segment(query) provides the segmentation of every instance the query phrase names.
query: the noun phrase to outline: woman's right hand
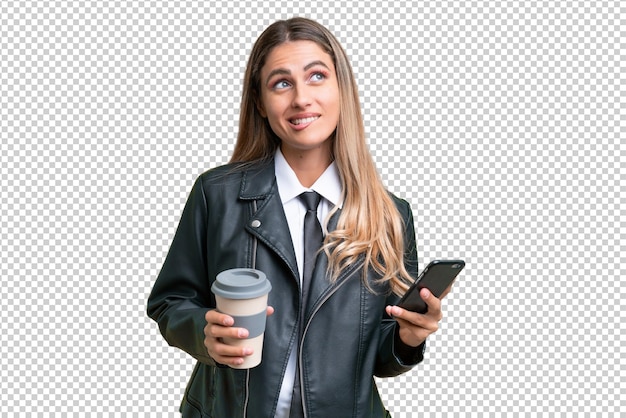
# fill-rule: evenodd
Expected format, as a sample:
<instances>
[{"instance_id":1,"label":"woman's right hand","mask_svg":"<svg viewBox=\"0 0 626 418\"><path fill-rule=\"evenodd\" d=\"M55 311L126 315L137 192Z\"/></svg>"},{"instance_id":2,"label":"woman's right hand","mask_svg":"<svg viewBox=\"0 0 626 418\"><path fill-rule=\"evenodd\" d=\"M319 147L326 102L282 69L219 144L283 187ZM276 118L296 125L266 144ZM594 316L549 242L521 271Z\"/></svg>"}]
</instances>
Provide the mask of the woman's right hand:
<instances>
[{"instance_id":1,"label":"woman's right hand","mask_svg":"<svg viewBox=\"0 0 626 418\"><path fill-rule=\"evenodd\" d=\"M224 343L223 338L244 339L248 337L248 329L233 327L234 321L231 316L221 313L216 310L211 310L206 313L205 317L207 324L204 329L205 338L204 344L210 357L218 363L232 366L236 366L242 364L245 357L251 355L254 351L249 347L237 347ZM267 307L267 316L273 314L274 310L272 307Z\"/></svg>"}]
</instances>

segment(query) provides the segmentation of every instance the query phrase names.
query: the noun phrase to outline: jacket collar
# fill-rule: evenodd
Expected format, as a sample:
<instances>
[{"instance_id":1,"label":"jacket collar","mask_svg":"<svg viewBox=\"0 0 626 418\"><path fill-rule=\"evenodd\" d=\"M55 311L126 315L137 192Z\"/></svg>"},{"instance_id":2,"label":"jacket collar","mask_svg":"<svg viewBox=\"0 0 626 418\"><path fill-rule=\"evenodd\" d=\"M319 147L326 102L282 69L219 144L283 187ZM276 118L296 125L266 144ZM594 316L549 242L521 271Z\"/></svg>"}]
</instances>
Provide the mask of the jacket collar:
<instances>
[{"instance_id":1,"label":"jacket collar","mask_svg":"<svg viewBox=\"0 0 626 418\"><path fill-rule=\"evenodd\" d=\"M240 193L239 197L244 200L253 200L264 199L273 194L277 193L275 173L274 170L274 158L256 163L252 163L244 172L241 184Z\"/></svg>"}]
</instances>

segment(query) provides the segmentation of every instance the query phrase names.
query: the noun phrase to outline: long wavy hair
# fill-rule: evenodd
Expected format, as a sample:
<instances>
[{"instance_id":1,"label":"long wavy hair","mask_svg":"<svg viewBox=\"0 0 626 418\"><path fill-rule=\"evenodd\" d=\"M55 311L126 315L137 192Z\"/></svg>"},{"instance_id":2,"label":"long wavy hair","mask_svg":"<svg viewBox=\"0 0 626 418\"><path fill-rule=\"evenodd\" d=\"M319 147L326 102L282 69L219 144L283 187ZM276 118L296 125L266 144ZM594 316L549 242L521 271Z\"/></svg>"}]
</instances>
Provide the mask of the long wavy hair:
<instances>
[{"instance_id":1,"label":"long wavy hair","mask_svg":"<svg viewBox=\"0 0 626 418\"><path fill-rule=\"evenodd\" d=\"M312 20L297 17L288 20L278 21L269 26L256 41L251 52L245 73L240 113L239 131L231 162L244 163L271 159L281 142L271 129L268 121L259 112L258 108L261 98L261 85L260 74L267 57L274 48L286 42L303 40L316 42L334 61L339 88L340 114L338 124L332 139L332 150L340 175L344 203L338 219L337 228L327 234L323 248L329 259L330 280L336 280L342 270L355 263L363 262L366 267L371 268L380 276L379 284L388 282L393 293L402 294L413 279L406 269L404 262L404 225L396 206L380 179L367 145L356 83L347 55L333 34L323 26ZM363 269L365 285L371 290L371 285L365 280L367 269ZM332 215L339 209L335 208L328 216Z\"/></svg>"}]
</instances>

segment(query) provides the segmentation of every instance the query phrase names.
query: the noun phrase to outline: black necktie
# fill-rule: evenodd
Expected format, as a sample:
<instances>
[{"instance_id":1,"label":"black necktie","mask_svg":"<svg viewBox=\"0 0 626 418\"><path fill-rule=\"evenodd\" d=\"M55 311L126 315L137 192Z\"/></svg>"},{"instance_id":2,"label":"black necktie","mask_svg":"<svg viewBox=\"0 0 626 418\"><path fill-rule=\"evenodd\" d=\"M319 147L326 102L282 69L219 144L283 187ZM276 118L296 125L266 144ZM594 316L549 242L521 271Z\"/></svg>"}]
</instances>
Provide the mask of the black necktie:
<instances>
[{"instance_id":1,"label":"black necktie","mask_svg":"<svg viewBox=\"0 0 626 418\"><path fill-rule=\"evenodd\" d=\"M304 219L303 238L304 236L304 259L303 268L300 331L300 336L302 335L305 307L310 287L317 254L323 243L323 232L317 216L317 207L322 197L316 192L312 191L303 193L298 196L307 209ZM290 418L298 418L303 417L303 412L302 397L300 385L300 366L298 361L296 368L296 373L290 413Z\"/></svg>"},{"instance_id":2,"label":"black necktie","mask_svg":"<svg viewBox=\"0 0 626 418\"><path fill-rule=\"evenodd\" d=\"M303 193L298 196L305 206L307 210L304 219L304 227L303 231L304 241L304 263L302 285L302 307L306 304L308 293L311 283L317 253L323 242L323 234L321 226L317 216L317 210L321 197L317 192L312 191Z\"/></svg>"}]
</instances>

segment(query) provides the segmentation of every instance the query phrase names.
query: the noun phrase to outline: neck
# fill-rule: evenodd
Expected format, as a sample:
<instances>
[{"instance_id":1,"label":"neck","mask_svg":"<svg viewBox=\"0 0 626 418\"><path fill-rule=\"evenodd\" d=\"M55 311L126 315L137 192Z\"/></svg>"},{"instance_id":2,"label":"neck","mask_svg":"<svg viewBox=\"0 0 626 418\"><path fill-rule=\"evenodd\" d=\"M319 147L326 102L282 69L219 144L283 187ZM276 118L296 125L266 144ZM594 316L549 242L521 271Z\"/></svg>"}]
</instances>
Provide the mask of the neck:
<instances>
[{"instance_id":1,"label":"neck","mask_svg":"<svg viewBox=\"0 0 626 418\"><path fill-rule=\"evenodd\" d=\"M289 165L292 168L301 184L307 188L313 185L316 181L332 163L332 157L329 147L323 147L306 150L300 150L286 149L281 145L281 151Z\"/></svg>"}]
</instances>

